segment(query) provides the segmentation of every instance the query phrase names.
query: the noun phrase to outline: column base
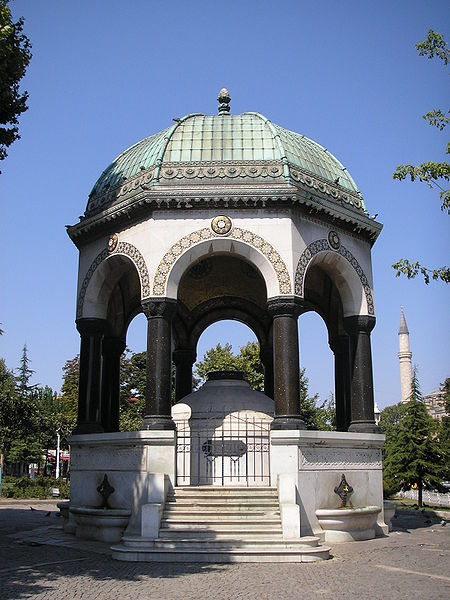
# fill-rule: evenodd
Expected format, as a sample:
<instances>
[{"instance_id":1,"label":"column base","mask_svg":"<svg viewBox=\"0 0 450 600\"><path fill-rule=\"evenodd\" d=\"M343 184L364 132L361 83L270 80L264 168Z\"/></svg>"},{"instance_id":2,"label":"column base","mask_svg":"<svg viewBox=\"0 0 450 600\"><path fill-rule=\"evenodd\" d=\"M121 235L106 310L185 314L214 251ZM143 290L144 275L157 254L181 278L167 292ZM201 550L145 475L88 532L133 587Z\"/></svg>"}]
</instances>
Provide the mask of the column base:
<instances>
[{"instance_id":1,"label":"column base","mask_svg":"<svg viewBox=\"0 0 450 600\"><path fill-rule=\"evenodd\" d=\"M358 433L373 433L377 434L381 433L380 427L372 421L353 421L350 425L348 431Z\"/></svg>"},{"instance_id":2,"label":"column base","mask_svg":"<svg viewBox=\"0 0 450 600\"><path fill-rule=\"evenodd\" d=\"M153 415L146 415L143 420L140 426L140 430L176 430L175 424L171 417L167 416Z\"/></svg>"},{"instance_id":3,"label":"column base","mask_svg":"<svg viewBox=\"0 0 450 600\"><path fill-rule=\"evenodd\" d=\"M78 423L72 433L74 435L83 434L100 433L104 433L104 429L99 423L87 422Z\"/></svg>"},{"instance_id":4,"label":"column base","mask_svg":"<svg viewBox=\"0 0 450 600\"><path fill-rule=\"evenodd\" d=\"M306 426L303 420L299 416L293 415L295 416L275 416L271 424L271 430L305 430Z\"/></svg>"}]
</instances>

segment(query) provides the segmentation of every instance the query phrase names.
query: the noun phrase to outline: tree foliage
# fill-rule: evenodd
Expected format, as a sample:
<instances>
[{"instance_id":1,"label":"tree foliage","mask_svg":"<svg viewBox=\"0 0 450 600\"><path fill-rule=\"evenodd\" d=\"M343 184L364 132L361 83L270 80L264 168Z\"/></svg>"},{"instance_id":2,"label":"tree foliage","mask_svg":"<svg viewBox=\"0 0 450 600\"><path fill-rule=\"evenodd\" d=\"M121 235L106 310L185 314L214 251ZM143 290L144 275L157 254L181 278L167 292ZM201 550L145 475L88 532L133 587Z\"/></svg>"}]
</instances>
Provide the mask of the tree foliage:
<instances>
[{"instance_id":1,"label":"tree foliage","mask_svg":"<svg viewBox=\"0 0 450 600\"><path fill-rule=\"evenodd\" d=\"M445 210L450 214L450 190L446 189L446 183L450 178L450 164L444 161L440 162L429 161L419 165L399 165L394 173L393 178L401 181L408 178L412 181L419 181L424 182L432 189L436 188L440 189L441 210ZM421 274L426 284L432 279L450 283L450 268L446 266L438 268L429 268L416 261L411 262L407 259L401 259L392 265L396 272L396 276L406 275L409 280ZM430 59L437 57L447 66L450 54L447 44L442 35L430 29L427 37L423 42L415 44L420 56L426 56ZM440 109L434 109L422 116L431 126L436 127L439 131L443 131L450 121L449 117L450 111L445 112ZM450 143L446 144L446 155L450 154Z\"/></svg>"},{"instance_id":2,"label":"tree foliage","mask_svg":"<svg viewBox=\"0 0 450 600\"><path fill-rule=\"evenodd\" d=\"M20 138L18 131L18 117L27 110L28 92L20 93L19 84L24 75L31 59L31 45L29 40L23 32L24 19L20 18L15 24L12 20L11 13L7 0L0 0L0 161L8 155L6 149L15 141Z\"/></svg>"},{"instance_id":3,"label":"tree foliage","mask_svg":"<svg viewBox=\"0 0 450 600\"><path fill-rule=\"evenodd\" d=\"M414 371L410 400L402 406L398 408L398 412L392 411L390 416L395 416L394 422L390 422L386 432L386 441L384 451L384 481L385 491L392 493L401 489L417 488L419 497L418 502L422 507L422 494L424 485L438 486L442 478L443 472L443 458L437 437L438 431L438 425L428 413L421 397L416 371ZM389 414L387 419L383 420L382 428L386 427L386 423L390 421Z\"/></svg>"},{"instance_id":4,"label":"tree foliage","mask_svg":"<svg viewBox=\"0 0 450 600\"><path fill-rule=\"evenodd\" d=\"M232 346L227 342L224 347L220 343L214 348L209 349L204 355L203 360L196 363L196 374L201 381L205 381L209 372L225 370L237 371L241 371L254 390L261 391L264 389L264 367L261 361L260 356L259 345L255 342L248 342L245 346L241 347L237 356L233 354Z\"/></svg>"}]
</instances>

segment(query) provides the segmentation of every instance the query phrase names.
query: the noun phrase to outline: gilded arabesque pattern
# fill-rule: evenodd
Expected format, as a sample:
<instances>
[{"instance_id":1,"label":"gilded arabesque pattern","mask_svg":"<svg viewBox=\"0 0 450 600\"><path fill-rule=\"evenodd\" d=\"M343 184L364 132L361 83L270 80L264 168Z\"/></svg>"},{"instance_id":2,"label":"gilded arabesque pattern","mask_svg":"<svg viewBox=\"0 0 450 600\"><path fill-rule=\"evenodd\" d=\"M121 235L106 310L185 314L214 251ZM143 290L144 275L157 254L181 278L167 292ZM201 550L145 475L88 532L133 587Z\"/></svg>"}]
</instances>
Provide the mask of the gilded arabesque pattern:
<instances>
[{"instance_id":1,"label":"gilded arabesque pattern","mask_svg":"<svg viewBox=\"0 0 450 600\"><path fill-rule=\"evenodd\" d=\"M187 250L198 243L205 240L222 237L222 235L218 235L209 228L202 228L187 235L182 238L171 247L160 262L156 271L153 284L153 296L164 296L168 275L173 265L179 257ZM241 228L233 227L227 237L233 239L242 241L252 246L260 251L270 262L276 273L278 281L280 294L291 294L291 280L286 266L282 258L272 245L258 235Z\"/></svg>"},{"instance_id":2,"label":"gilded arabesque pattern","mask_svg":"<svg viewBox=\"0 0 450 600\"><path fill-rule=\"evenodd\" d=\"M357 273L360 279L366 298L368 309L368 315L375 315L374 307L374 303L371 289L367 278L362 268L357 260L351 252L341 244L338 249L333 249L330 245L327 239L319 239L309 244L302 254L298 262L295 277L295 294L304 298L304 281L305 275L308 265L314 256L320 252L325 251L331 251L339 253L342 256L350 263Z\"/></svg>"}]
</instances>

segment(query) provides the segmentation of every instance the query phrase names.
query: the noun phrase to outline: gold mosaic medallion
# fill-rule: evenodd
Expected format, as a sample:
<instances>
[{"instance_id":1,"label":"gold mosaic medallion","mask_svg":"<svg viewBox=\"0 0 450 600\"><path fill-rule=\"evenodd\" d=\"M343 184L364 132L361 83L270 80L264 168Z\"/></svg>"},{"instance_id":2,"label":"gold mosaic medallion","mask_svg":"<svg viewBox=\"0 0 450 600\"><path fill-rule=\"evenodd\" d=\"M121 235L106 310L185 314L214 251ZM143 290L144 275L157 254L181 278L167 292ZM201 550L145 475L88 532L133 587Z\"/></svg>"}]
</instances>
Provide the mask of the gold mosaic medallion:
<instances>
[{"instance_id":1,"label":"gold mosaic medallion","mask_svg":"<svg viewBox=\"0 0 450 600\"><path fill-rule=\"evenodd\" d=\"M228 233L231 229L232 225L230 218L226 216L220 215L212 219L211 227L214 232L220 235L224 235Z\"/></svg>"},{"instance_id":2,"label":"gold mosaic medallion","mask_svg":"<svg viewBox=\"0 0 450 600\"><path fill-rule=\"evenodd\" d=\"M118 236L117 234L113 234L109 239L107 249L108 247L108 252L113 252L116 248L118 244Z\"/></svg>"},{"instance_id":3,"label":"gold mosaic medallion","mask_svg":"<svg viewBox=\"0 0 450 600\"><path fill-rule=\"evenodd\" d=\"M340 241L339 235L334 231L330 231L328 235L328 242L332 249L337 250L339 249L341 244Z\"/></svg>"}]
</instances>

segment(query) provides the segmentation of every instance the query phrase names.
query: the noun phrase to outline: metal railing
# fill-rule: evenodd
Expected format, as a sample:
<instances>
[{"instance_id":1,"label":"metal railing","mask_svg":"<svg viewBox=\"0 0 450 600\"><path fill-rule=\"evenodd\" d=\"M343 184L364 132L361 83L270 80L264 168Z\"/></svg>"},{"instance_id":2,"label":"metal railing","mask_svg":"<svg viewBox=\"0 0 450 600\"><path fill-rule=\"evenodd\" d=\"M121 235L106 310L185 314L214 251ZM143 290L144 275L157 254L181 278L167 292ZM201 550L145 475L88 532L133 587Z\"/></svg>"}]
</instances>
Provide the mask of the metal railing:
<instances>
[{"instance_id":1,"label":"metal railing","mask_svg":"<svg viewBox=\"0 0 450 600\"><path fill-rule=\"evenodd\" d=\"M269 441L270 419L261 419L233 414L189 421L176 421L177 431L177 485L243 485L247 486L270 485Z\"/></svg>"},{"instance_id":2,"label":"metal railing","mask_svg":"<svg viewBox=\"0 0 450 600\"><path fill-rule=\"evenodd\" d=\"M450 507L450 493L442 493L434 492L427 490L423 490L422 496L423 502L431 504L438 506L446 507ZM397 494L396 497L409 499L417 501L418 499L418 490L410 490L406 491L402 491Z\"/></svg>"}]
</instances>

